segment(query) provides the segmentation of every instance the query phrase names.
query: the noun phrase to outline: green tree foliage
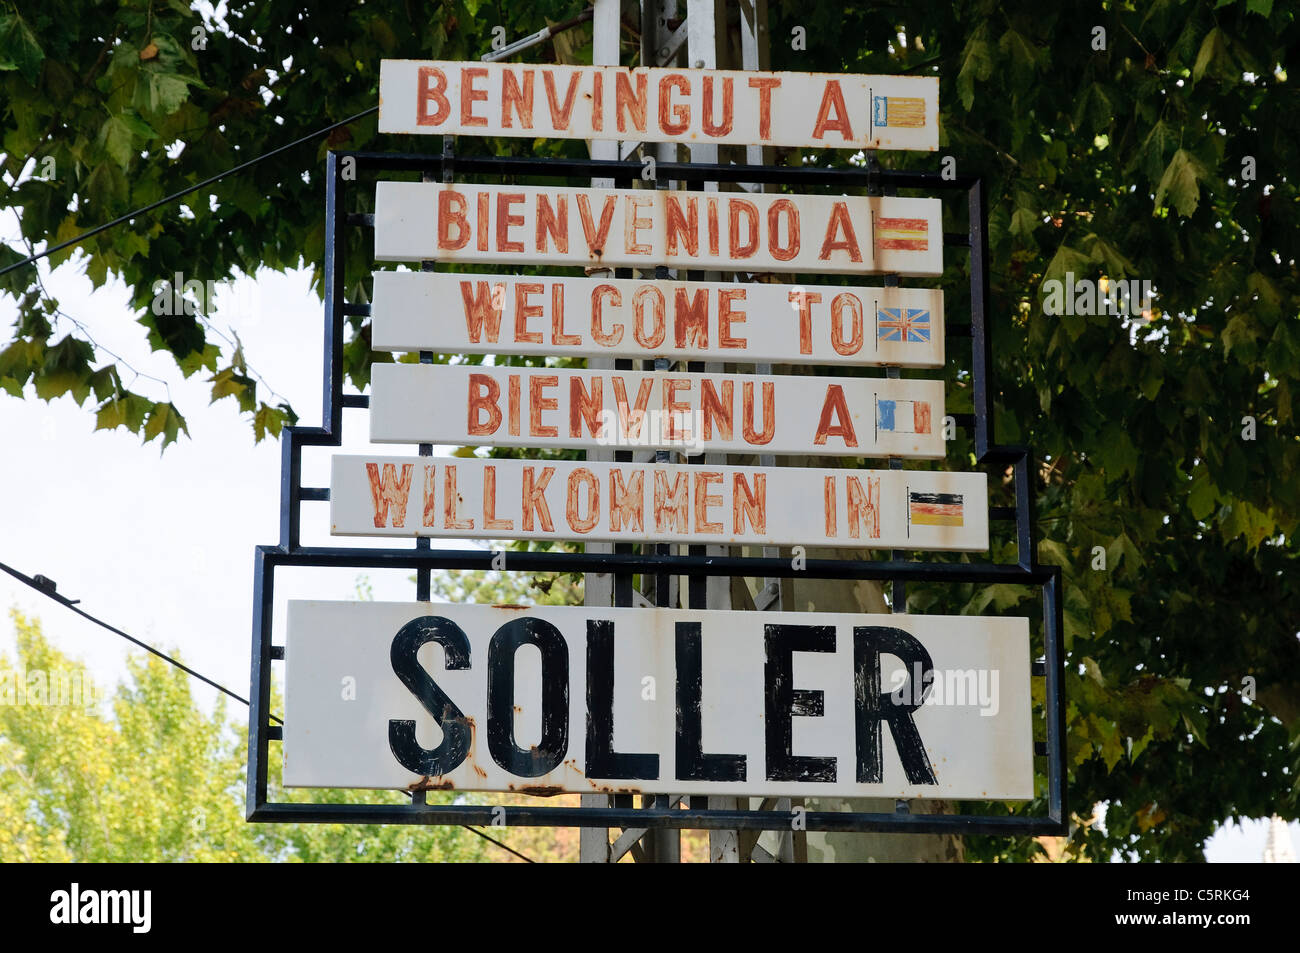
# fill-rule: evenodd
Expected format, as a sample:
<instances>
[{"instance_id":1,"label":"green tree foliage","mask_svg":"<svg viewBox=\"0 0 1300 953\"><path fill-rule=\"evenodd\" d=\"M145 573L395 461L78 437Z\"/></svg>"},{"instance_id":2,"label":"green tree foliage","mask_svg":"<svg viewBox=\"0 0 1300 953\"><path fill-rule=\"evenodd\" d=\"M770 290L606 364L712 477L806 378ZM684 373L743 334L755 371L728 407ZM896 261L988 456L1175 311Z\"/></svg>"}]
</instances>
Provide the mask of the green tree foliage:
<instances>
[{"instance_id":1,"label":"green tree foliage","mask_svg":"<svg viewBox=\"0 0 1300 953\"><path fill-rule=\"evenodd\" d=\"M0 657L0 862L63 861L88 862L194 861L240 862L273 860L312 862L472 860L503 858L485 840L457 827L306 825L254 825L244 822L243 781L246 763L246 727L227 715L224 698L207 714L192 697L190 676L151 655L128 658L128 679L109 695L92 681L84 666L59 652L42 633L39 623L13 612L17 658ZM289 800L313 798L334 803L358 803L381 796L372 792L282 791L273 777L273 795ZM51 687L60 678L78 690L56 695Z\"/></svg>"},{"instance_id":2,"label":"green tree foliage","mask_svg":"<svg viewBox=\"0 0 1300 953\"><path fill-rule=\"evenodd\" d=\"M430 586L431 595L435 600L453 603L478 603L512 605L581 605L583 601L583 581L581 575L547 573L526 575L494 570L440 571L431 575Z\"/></svg>"},{"instance_id":3,"label":"green tree foliage","mask_svg":"<svg viewBox=\"0 0 1300 953\"><path fill-rule=\"evenodd\" d=\"M1297 272L1297 92L1289 78L1298 32L1293 5L1158 0L1150 3L920 3L882 13L855 6L776 4L771 36L787 36L793 23L806 25L810 49L803 55L773 43L776 66L893 73L937 71L941 80L941 153L988 182L998 440L1031 445L1045 465L1036 492L1042 560L1065 570L1070 797L1074 812L1085 822L1096 802L1108 803L1105 828L1080 823L1067 847L1069 856L1195 859L1217 822L1239 816L1297 815L1295 741L1300 735L1300 594L1296 543L1300 462L1292 395L1300 370L1300 276ZM1044 314L1044 283L1069 271L1079 279L1148 279L1157 291L1149 316ZM1030 593L996 587L969 587L954 605L952 592L917 588L912 609L1036 612ZM951 315L965 302L966 256L954 253L943 282ZM1038 845L978 840L976 856L1029 856ZM961 408L965 380L950 367L949 406ZM890 156L892 165L930 168L933 158ZM972 445L959 439L950 449L948 466L967 458Z\"/></svg>"},{"instance_id":4,"label":"green tree foliage","mask_svg":"<svg viewBox=\"0 0 1300 953\"><path fill-rule=\"evenodd\" d=\"M236 0L216 22L179 0L68 0L16 6L0 2L0 174L7 204L22 207L22 240L17 247L0 242L0 268L19 260L43 242L53 244L376 105L379 62L386 57L475 59L490 43L492 25L502 24L510 36L538 30L538 23L575 16L584 4L552 0L525 5L491 5L475 0L419 4L367 4L344 9ZM224 341L209 321L212 302L183 283L218 281L267 268L315 267L318 292L325 231L321 169L326 150L374 147L377 121L373 114L281 159L271 160L81 244L85 271L97 288L115 275L125 282L150 346L171 354L183 376L206 375L214 401L227 400L248 416L257 439L276 435L297 417L251 374L236 341ZM95 351L85 321L64 313L28 268L0 277L0 291L16 300L20 314L12 341L0 351L0 387L19 398L28 384L41 400L69 394L95 411L98 428L125 427L165 446L187 428L181 409L129 390L118 363ZM359 385L369 380L369 335L356 320L346 367ZM171 301L177 272L185 305L155 309L154 300ZM356 235L356 279L369 270ZM69 249L52 257L56 266L77 254Z\"/></svg>"},{"instance_id":5,"label":"green tree foliage","mask_svg":"<svg viewBox=\"0 0 1300 953\"><path fill-rule=\"evenodd\" d=\"M923 0L901 6L771 2L773 68L939 75L943 155L987 182L998 440L1032 446L1044 464L1036 491L1042 559L1065 568L1071 803L1082 819L1107 802L1107 828L1080 823L1066 853L1086 857L1196 858L1213 826L1229 817L1298 813L1294 740L1300 736L1300 592L1295 540L1300 488L1293 394L1299 373L1296 174L1300 119L1291 58L1300 46L1294 5L1261 0L1039 1ZM31 10L0 6L0 145L9 189L28 243L56 240L375 104L382 57L473 59L490 46L492 25L514 38L579 12L583 1L497 6L472 0L415 5L380 2L335 9L237 1L201 51L191 45L200 17L182 3L55 1ZM122 276L153 344L173 354L182 373L211 375L214 398L232 397L273 436L291 411L267 404L234 351L217 347L199 316L153 316L153 283L180 270L199 279L323 262L322 156L327 148L429 149L414 137L377 137L373 116L334 133L316 149L260 166L187 200L188 215L164 209L87 242L85 268L94 282ZM16 395L91 397L100 423L173 440L184 427L180 409L135 396L24 271L0 280L21 307L14 339L0 354L0 385ZM1044 314L1045 284L1072 271L1076 278L1150 280L1157 294L1148 315ZM957 591L912 586L912 611L1036 612L1033 594L997 586ZM464 138L461 152L582 154L584 144ZM351 382L364 387L372 360L366 321L352 317L345 364ZM953 319L967 311L967 256L954 250L942 282ZM954 341L948 392L950 413L970 411L965 351ZM347 286L355 296L371 266L361 230L352 230ZM973 856L1028 857L1038 846L995 839L972 844ZM968 435L958 434L946 461L954 469L974 465ZM935 169L937 156L887 154L885 166ZM779 161L844 165L849 155L784 153ZM965 228L965 207L950 203L948 229ZM792 27L805 27L807 51L790 48ZM624 63L635 63L636 36L625 34ZM523 58L552 59L556 47L541 45ZM576 33L566 55L590 56ZM0 248L0 261L14 261L22 249ZM33 160L55 159L51 177Z\"/></svg>"}]
</instances>

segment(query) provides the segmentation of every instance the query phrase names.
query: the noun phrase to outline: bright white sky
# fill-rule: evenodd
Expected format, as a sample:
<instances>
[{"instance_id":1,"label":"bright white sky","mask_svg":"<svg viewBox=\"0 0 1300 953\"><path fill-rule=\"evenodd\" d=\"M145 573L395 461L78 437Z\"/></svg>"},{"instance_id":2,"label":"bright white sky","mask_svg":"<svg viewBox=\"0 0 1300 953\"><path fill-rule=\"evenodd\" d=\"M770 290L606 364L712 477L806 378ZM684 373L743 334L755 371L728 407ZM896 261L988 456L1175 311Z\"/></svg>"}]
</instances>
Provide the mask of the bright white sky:
<instances>
[{"instance_id":1,"label":"bright white sky","mask_svg":"<svg viewBox=\"0 0 1300 953\"><path fill-rule=\"evenodd\" d=\"M41 573L57 581L60 593L82 601L83 609L154 645L179 654L190 665L245 697L248 693L254 546L277 543L280 463L278 442L254 445L251 428L230 399L208 407L206 372L185 382L169 356L152 354L119 282L94 291L75 261L52 275L43 263L46 285L63 310L85 325L100 345L116 353L139 372L167 380L173 400L187 417L190 435L162 453L126 431L94 432L94 414L65 396L52 404L0 394L0 501L0 560L29 575ZM293 404L305 426L320 424L322 308L310 287L307 271L283 275L267 272L237 285L231 306L216 310L215 324L239 333L250 367ZM113 685L124 676L128 643L63 609L4 574L0 576L0 602L42 619L46 633L66 654L84 661L100 685ZM353 599L358 571L311 569L277 573L278 633L286 598ZM1268 826L1262 821L1220 830L1207 847L1212 861L1258 861ZM377 600L413 600L406 572L368 573ZM326 503L304 508L304 542L328 544ZM344 448L355 450L367 447L365 411L347 411ZM328 485L328 450L304 459L304 485ZM136 380L123 368L127 386L155 399L167 399L162 384ZM0 297L0 342L8 341L16 311L10 299ZM13 658L13 632L7 621L0 625L0 651ZM14 240L18 224L14 212L0 218L0 237ZM196 682L196 695L207 705L216 693ZM1293 841L1300 846L1300 824L1292 824ZM230 703L231 715L242 718L242 706Z\"/></svg>"},{"instance_id":2,"label":"bright white sky","mask_svg":"<svg viewBox=\"0 0 1300 953\"><path fill-rule=\"evenodd\" d=\"M169 356L152 353L119 282L94 291L77 264L67 264L44 280L63 310L85 325L98 343L144 374L162 378L187 419L190 435L162 452L124 430L95 432L94 412L65 397L49 403L0 395L0 425L6 466L0 467L0 498L12 501L0 511L0 559L28 575L45 574L87 611L155 645L180 652L186 663L245 696L248 689L254 546L278 542L280 451L274 439L255 445L250 425L230 399L210 406L206 371L185 381ZM219 306L215 323L240 335L250 366L297 409L305 426L320 424L322 309L304 271L284 275L268 272L236 289L239 313L223 315ZM125 643L6 576L0 583L0 601L42 618L47 634L69 653L85 660L97 680L111 685L124 675ZM277 573L277 606L289 598L354 598L358 570L312 569ZM407 572L366 572L376 599L408 600L415 596ZM304 542L327 544L327 503L313 503L304 508ZM367 448L365 411L346 411L347 448ZM304 459L304 484L328 485L328 451ZM124 368L126 386L155 399L167 399L163 384L143 378L135 382ZM0 301L0 332L7 341L17 311L8 299ZM17 223L9 215L0 220L0 234L13 237ZM5 620L0 649L12 652L12 630Z\"/></svg>"}]
</instances>

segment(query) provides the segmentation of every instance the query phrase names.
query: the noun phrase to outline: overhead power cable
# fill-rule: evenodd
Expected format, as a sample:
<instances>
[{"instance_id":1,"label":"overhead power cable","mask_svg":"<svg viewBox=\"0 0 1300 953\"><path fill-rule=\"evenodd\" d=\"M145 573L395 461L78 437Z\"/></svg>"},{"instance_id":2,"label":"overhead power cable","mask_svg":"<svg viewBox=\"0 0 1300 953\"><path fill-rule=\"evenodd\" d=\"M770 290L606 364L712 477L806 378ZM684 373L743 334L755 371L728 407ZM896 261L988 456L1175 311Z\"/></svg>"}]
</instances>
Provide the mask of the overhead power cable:
<instances>
[{"instance_id":1,"label":"overhead power cable","mask_svg":"<svg viewBox=\"0 0 1300 953\"><path fill-rule=\"evenodd\" d=\"M225 178L302 144L313 140L337 128L347 125L376 112L379 107L374 106L342 121L332 124L199 182L194 185L125 214L12 264L0 269L0 276L34 263L61 250L77 245L91 237L208 186Z\"/></svg>"},{"instance_id":2,"label":"overhead power cable","mask_svg":"<svg viewBox=\"0 0 1300 953\"><path fill-rule=\"evenodd\" d=\"M245 705L251 707L247 699L171 657L123 631L79 608L76 603L80 600L71 600L59 594L55 581L39 574L31 577L0 561L0 569L36 591L86 619L123 638ZM528 863L535 863L535 861L506 844L469 825L460 826ZM283 725L282 720L271 713L269 718Z\"/></svg>"},{"instance_id":3,"label":"overhead power cable","mask_svg":"<svg viewBox=\"0 0 1300 953\"><path fill-rule=\"evenodd\" d=\"M503 849L527 863L535 863L537 862L501 841L498 840L475 828L468 825L460 825L465 829L494 844Z\"/></svg>"},{"instance_id":4,"label":"overhead power cable","mask_svg":"<svg viewBox=\"0 0 1300 953\"><path fill-rule=\"evenodd\" d=\"M102 627L163 660L241 703L251 707L247 699L217 682L203 675L176 659L81 609L76 604L78 600L71 600L57 593L57 585L53 580L41 575L30 577L0 561L0 569L47 597L91 622ZM269 715L274 721L283 724L282 720L274 715Z\"/></svg>"}]
</instances>

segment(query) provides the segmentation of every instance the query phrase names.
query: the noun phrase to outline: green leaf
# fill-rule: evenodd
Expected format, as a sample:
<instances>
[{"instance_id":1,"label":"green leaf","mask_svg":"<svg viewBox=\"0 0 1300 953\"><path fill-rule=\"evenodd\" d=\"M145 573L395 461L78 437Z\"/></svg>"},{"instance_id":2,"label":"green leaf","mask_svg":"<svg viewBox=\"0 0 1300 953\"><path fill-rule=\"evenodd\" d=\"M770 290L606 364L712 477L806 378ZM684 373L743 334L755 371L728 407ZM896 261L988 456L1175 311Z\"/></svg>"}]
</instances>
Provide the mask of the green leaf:
<instances>
[{"instance_id":1,"label":"green leaf","mask_svg":"<svg viewBox=\"0 0 1300 953\"><path fill-rule=\"evenodd\" d=\"M39 398L49 401L70 392L79 405L83 403L90 393L89 381L83 373L72 370L48 370L37 373L34 379L35 391Z\"/></svg>"},{"instance_id":2,"label":"green leaf","mask_svg":"<svg viewBox=\"0 0 1300 953\"><path fill-rule=\"evenodd\" d=\"M205 343L201 350L192 350L182 357L177 358L177 363L183 374L187 378L203 369L215 372L220 354L219 346L209 343ZM243 408L250 411L252 408Z\"/></svg>"},{"instance_id":3,"label":"green leaf","mask_svg":"<svg viewBox=\"0 0 1300 953\"><path fill-rule=\"evenodd\" d=\"M85 188L88 206L100 212L112 213L125 206L129 193L129 186L122 167L114 161L99 163L91 173L86 182Z\"/></svg>"},{"instance_id":4,"label":"green leaf","mask_svg":"<svg viewBox=\"0 0 1300 953\"><path fill-rule=\"evenodd\" d=\"M1277 419L1280 426L1287 426L1293 418L1291 387L1288 381L1284 379L1279 381L1278 385L1274 392L1274 396L1277 406Z\"/></svg>"},{"instance_id":5,"label":"green leaf","mask_svg":"<svg viewBox=\"0 0 1300 953\"><path fill-rule=\"evenodd\" d=\"M1019 207L1012 214L1009 230L1011 234L1027 239L1031 239L1035 230L1041 223L1039 217L1030 209Z\"/></svg>"},{"instance_id":6,"label":"green leaf","mask_svg":"<svg viewBox=\"0 0 1300 953\"><path fill-rule=\"evenodd\" d=\"M35 87L40 77L40 68L45 56L44 52L32 31L20 15L14 14L0 14L0 70L18 70L29 85Z\"/></svg>"},{"instance_id":7,"label":"green leaf","mask_svg":"<svg viewBox=\"0 0 1300 953\"><path fill-rule=\"evenodd\" d=\"M1144 368L1141 384L1142 393L1147 400L1154 401L1158 395L1165 378L1164 366L1159 362L1154 360L1147 363Z\"/></svg>"},{"instance_id":8,"label":"green leaf","mask_svg":"<svg viewBox=\"0 0 1300 953\"><path fill-rule=\"evenodd\" d=\"M178 72L187 65L194 65L194 56L188 42L181 44L171 36L161 32L155 31L151 38L158 51L157 58L151 61L165 72Z\"/></svg>"},{"instance_id":9,"label":"green leaf","mask_svg":"<svg viewBox=\"0 0 1300 953\"><path fill-rule=\"evenodd\" d=\"M1094 268L1094 259L1062 242L1045 271L1043 278L1044 285L1047 281L1054 280L1064 283L1067 273L1073 273L1077 279L1091 273Z\"/></svg>"},{"instance_id":10,"label":"green leaf","mask_svg":"<svg viewBox=\"0 0 1300 953\"><path fill-rule=\"evenodd\" d=\"M122 399L126 406L126 426L132 432L139 432L144 425L145 418L154 405L148 399L136 394L128 394Z\"/></svg>"},{"instance_id":11,"label":"green leaf","mask_svg":"<svg viewBox=\"0 0 1300 953\"><path fill-rule=\"evenodd\" d=\"M1042 55L1041 51L1022 34L1013 29L1008 29L999 40L998 49L1004 60L1010 62L1012 72L1018 84L1026 84L1030 82L1037 71Z\"/></svg>"},{"instance_id":12,"label":"green leaf","mask_svg":"<svg viewBox=\"0 0 1300 953\"><path fill-rule=\"evenodd\" d=\"M1130 573L1142 564L1137 548L1127 533L1122 533L1111 542L1107 550L1108 567L1112 570L1122 564Z\"/></svg>"},{"instance_id":13,"label":"green leaf","mask_svg":"<svg viewBox=\"0 0 1300 953\"><path fill-rule=\"evenodd\" d=\"M1113 722L1103 722L1102 727L1102 743L1100 752L1109 773L1122 760L1125 754L1125 748L1117 727Z\"/></svg>"},{"instance_id":14,"label":"green leaf","mask_svg":"<svg viewBox=\"0 0 1300 953\"><path fill-rule=\"evenodd\" d=\"M1147 731L1139 737L1133 739L1130 749L1130 761L1135 762L1141 754L1154 739L1155 735L1153 727L1148 726Z\"/></svg>"},{"instance_id":15,"label":"green leaf","mask_svg":"<svg viewBox=\"0 0 1300 953\"><path fill-rule=\"evenodd\" d=\"M170 402L162 402L154 405L145 422L143 433L144 442L151 442L155 437L162 436L161 449L165 450L168 445L176 441L182 429L188 437L188 429L184 419Z\"/></svg>"},{"instance_id":16,"label":"green leaf","mask_svg":"<svg viewBox=\"0 0 1300 953\"><path fill-rule=\"evenodd\" d=\"M36 340L19 340L14 341L0 353L0 381L6 381L5 389L15 396L21 398L23 387L34 372L44 364L46 347L43 342Z\"/></svg>"},{"instance_id":17,"label":"green leaf","mask_svg":"<svg viewBox=\"0 0 1300 953\"><path fill-rule=\"evenodd\" d=\"M102 401L112 398L121 390L121 383L115 365L109 365L95 372L89 380L96 399Z\"/></svg>"},{"instance_id":18,"label":"green leaf","mask_svg":"<svg viewBox=\"0 0 1300 953\"><path fill-rule=\"evenodd\" d=\"M1092 132L1098 132L1110 129L1113 124L1115 111L1111 98L1101 84L1094 82L1088 86L1080 97L1074 112L1074 125L1080 129Z\"/></svg>"},{"instance_id":19,"label":"green leaf","mask_svg":"<svg viewBox=\"0 0 1300 953\"><path fill-rule=\"evenodd\" d=\"M1232 317L1225 327L1221 335L1224 347L1225 355L1236 349L1247 347L1262 335L1262 329L1252 315L1240 313Z\"/></svg>"},{"instance_id":20,"label":"green leaf","mask_svg":"<svg viewBox=\"0 0 1300 953\"><path fill-rule=\"evenodd\" d=\"M967 113L971 110L974 99L974 86L976 81L985 81L992 75L994 67L993 47L989 40L989 32L986 21L977 28L968 41L961 56L961 64L957 79L958 94Z\"/></svg>"},{"instance_id":21,"label":"green leaf","mask_svg":"<svg viewBox=\"0 0 1300 953\"><path fill-rule=\"evenodd\" d=\"M24 269L18 269L0 278L0 290L17 297L27 289L29 283L27 278L23 276ZM26 255L0 241L0 269L4 269L24 259Z\"/></svg>"},{"instance_id":22,"label":"green leaf","mask_svg":"<svg viewBox=\"0 0 1300 953\"><path fill-rule=\"evenodd\" d=\"M1179 149L1174 155L1166 169L1157 188L1154 207L1158 210L1165 207L1167 197L1183 217L1189 217L1195 212L1199 202L1199 181L1206 179L1208 174L1204 166L1192 153L1185 149Z\"/></svg>"},{"instance_id":23,"label":"green leaf","mask_svg":"<svg viewBox=\"0 0 1300 953\"><path fill-rule=\"evenodd\" d=\"M1188 505L1191 513L1196 520L1203 520L1213 512L1218 499L1218 491L1210 479L1207 470L1202 466L1192 481L1188 496Z\"/></svg>"},{"instance_id":24,"label":"green leaf","mask_svg":"<svg viewBox=\"0 0 1300 953\"><path fill-rule=\"evenodd\" d=\"M96 413L96 430L113 429L127 426L127 405L125 400L111 399L100 406Z\"/></svg>"},{"instance_id":25,"label":"green leaf","mask_svg":"<svg viewBox=\"0 0 1300 953\"><path fill-rule=\"evenodd\" d=\"M388 53L395 49L398 44L397 38L387 21L379 17L373 17L369 24L370 33L383 52ZM471 10L471 15L476 15L477 10Z\"/></svg>"},{"instance_id":26,"label":"green leaf","mask_svg":"<svg viewBox=\"0 0 1300 953\"><path fill-rule=\"evenodd\" d=\"M133 143L134 135L130 127L121 116L112 116L101 127L98 139L99 143L110 157L114 159L124 170L128 169L133 153Z\"/></svg>"},{"instance_id":27,"label":"green leaf","mask_svg":"<svg viewBox=\"0 0 1300 953\"><path fill-rule=\"evenodd\" d=\"M195 82L187 77L158 70L143 70L136 94L138 107L153 115L166 116L176 112L188 97L190 84Z\"/></svg>"},{"instance_id":28,"label":"green leaf","mask_svg":"<svg viewBox=\"0 0 1300 953\"><path fill-rule=\"evenodd\" d=\"M1101 262L1109 278L1122 279L1137 273L1137 267L1110 242L1095 233L1086 234L1081 243L1086 247L1092 260Z\"/></svg>"},{"instance_id":29,"label":"green leaf","mask_svg":"<svg viewBox=\"0 0 1300 953\"><path fill-rule=\"evenodd\" d=\"M1070 566L1070 557L1063 544L1056 540L1044 538L1039 541L1039 550L1040 562L1065 567Z\"/></svg>"},{"instance_id":30,"label":"green leaf","mask_svg":"<svg viewBox=\"0 0 1300 953\"><path fill-rule=\"evenodd\" d=\"M1273 280L1263 273L1256 271L1249 275L1246 282L1247 291L1254 296L1259 313L1267 317L1275 317L1280 313L1282 302L1282 293Z\"/></svg>"},{"instance_id":31,"label":"green leaf","mask_svg":"<svg viewBox=\"0 0 1300 953\"><path fill-rule=\"evenodd\" d=\"M230 367L213 376L210 380L212 387L210 403L225 397L231 396L235 397L242 412L253 412L256 408L256 384L252 378L237 372L236 368Z\"/></svg>"},{"instance_id":32,"label":"green leaf","mask_svg":"<svg viewBox=\"0 0 1300 953\"><path fill-rule=\"evenodd\" d=\"M1209 748L1205 736L1206 719L1203 713L1194 711L1185 711L1182 716L1184 724L1190 734L1203 746Z\"/></svg>"},{"instance_id":33,"label":"green leaf","mask_svg":"<svg viewBox=\"0 0 1300 953\"><path fill-rule=\"evenodd\" d=\"M1271 14L1274 0L1247 0L1247 11L1255 13L1260 15L1267 19Z\"/></svg>"},{"instance_id":34,"label":"green leaf","mask_svg":"<svg viewBox=\"0 0 1300 953\"><path fill-rule=\"evenodd\" d=\"M100 131L98 140L112 158L117 160L124 170L128 167L131 159L138 150L135 146L135 138L147 141L158 138L156 131L132 110L126 110L105 121Z\"/></svg>"},{"instance_id":35,"label":"green leaf","mask_svg":"<svg viewBox=\"0 0 1300 953\"><path fill-rule=\"evenodd\" d=\"M1243 536L1248 546L1252 550L1258 548L1261 542L1276 532L1277 524L1268 514L1245 500L1235 500L1228 509L1227 516L1221 520L1221 528L1224 538L1229 541Z\"/></svg>"},{"instance_id":36,"label":"green leaf","mask_svg":"<svg viewBox=\"0 0 1300 953\"><path fill-rule=\"evenodd\" d=\"M269 434L278 438L286 420L286 416L283 410L262 403L255 415L253 423L255 436L255 441L260 442Z\"/></svg>"},{"instance_id":37,"label":"green leaf","mask_svg":"<svg viewBox=\"0 0 1300 953\"><path fill-rule=\"evenodd\" d=\"M117 244L122 253L124 259L128 261L136 257L147 258L149 249L149 238L144 233L133 231L123 231L118 234Z\"/></svg>"},{"instance_id":38,"label":"green leaf","mask_svg":"<svg viewBox=\"0 0 1300 953\"><path fill-rule=\"evenodd\" d=\"M1231 83L1238 83L1241 79L1241 74L1247 67L1235 53L1239 48L1223 30L1216 26L1205 37L1200 47L1192 72L1193 82L1199 82L1207 73L1212 77Z\"/></svg>"},{"instance_id":39,"label":"green leaf","mask_svg":"<svg viewBox=\"0 0 1300 953\"><path fill-rule=\"evenodd\" d=\"M1019 604L1027 596L1023 588L1005 584L992 584L979 590L975 596L962 610L962 614L979 614L990 605L1000 612Z\"/></svg>"},{"instance_id":40,"label":"green leaf","mask_svg":"<svg viewBox=\"0 0 1300 953\"><path fill-rule=\"evenodd\" d=\"M1158 183L1166 166L1166 155L1179 144L1179 136L1177 131L1161 118L1152 128L1143 143L1141 165L1151 183Z\"/></svg>"},{"instance_id":41,"label":"green leaf","mask_svg":"<svg viewBox=\"0 0 1300 953\"><path fill-rule=\"evenodd\" d=\"M1097 685L1104 688L1106 683L1099 666L1095 659L1088 656L1084 656L1081 661L1087 676L1097 683Z\"/></svg>"}]
</instances>

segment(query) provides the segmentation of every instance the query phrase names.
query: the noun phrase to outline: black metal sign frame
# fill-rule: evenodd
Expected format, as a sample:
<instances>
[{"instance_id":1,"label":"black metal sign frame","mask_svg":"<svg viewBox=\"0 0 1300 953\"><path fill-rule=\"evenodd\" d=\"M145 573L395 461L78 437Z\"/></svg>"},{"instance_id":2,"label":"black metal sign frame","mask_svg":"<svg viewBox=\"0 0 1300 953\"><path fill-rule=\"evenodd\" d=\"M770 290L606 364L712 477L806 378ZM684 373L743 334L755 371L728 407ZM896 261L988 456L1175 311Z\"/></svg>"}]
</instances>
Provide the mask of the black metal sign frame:
<instances>
[{"instance_id":1,"label":"black metal sign frame","mask_svg":"<svg viewBox=\"0 0 1300 953\"><path fill-rule=\"evenodd\" d=\"M863 169L658 163L658 176L698 188L704 182L778 183L797 186L865 187L873 194L889 194L900 188L966 194L969 232L944 234L945 247L970 249L970 324L948 322L947 337L970 337L973 415L954 415L958 426L973 428L977 461L995 475L1014 474L1015 507L990 506L990 520L1014 523L1016 562L952 563L911 560L896 550L888 560L808 559L797 571L786 558L705 555L702 546L676 556L655 545L617 547L614 553L511 552L510 569L519 571L612 573L630 596L631 574L710 576L788 577L891 581L896 606L909 582L1008 584L1039 587L1043 606L1044 659L1033 663L1032 677L1044 679L1045 724L1033 754L1047 758L1046 815L911 814L902 800L894 813L805 812L801 819L806 830L1058 836L1067 832L1062 575L1059 567L1038 564L1034 524L1033 457L1028 447L999 445L994 438L992 352L988 315L989 274L986 196L981 178L924 172L880 170L873 161ZM329 488L301 485L303 448L341 446L343 408L368 408L369 396L343 392L343 348L346 317L369 314L369 306L344 300L346 229L373 229L373 216L348 211L349 190L367 173L417 172L427 180L442 181L444 173L540 176L580 179L605 176L627 186L643 172L640 162L331 152L326 163L327 211L324 274L324 374L322 427L289 427L282 434L280 537L278 545L256 547L246 819L261 822L490 825L501 818L491 805L427 804L418 791L408 804L336 804L270 801L267 796L270 744L284 737L270 710L272 667L285 656L272 631L275 571L281 567L337 567L414 570L418 600L428 599L428 574L435 570L486 570L492 567L493 552L433 549L424 538L407 550L301 545L301 503L329 500ZM633 807L631 796L617 796L609 808L513 806L504 813L506 825L700 829L789 830L790 816L772 811L708 810L706 797L687 798L685 808L672 807L665 796L645 800L647 806ZM690 593L693 608L702 593Z\"/></svg>"}]
</instances>

